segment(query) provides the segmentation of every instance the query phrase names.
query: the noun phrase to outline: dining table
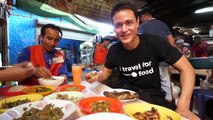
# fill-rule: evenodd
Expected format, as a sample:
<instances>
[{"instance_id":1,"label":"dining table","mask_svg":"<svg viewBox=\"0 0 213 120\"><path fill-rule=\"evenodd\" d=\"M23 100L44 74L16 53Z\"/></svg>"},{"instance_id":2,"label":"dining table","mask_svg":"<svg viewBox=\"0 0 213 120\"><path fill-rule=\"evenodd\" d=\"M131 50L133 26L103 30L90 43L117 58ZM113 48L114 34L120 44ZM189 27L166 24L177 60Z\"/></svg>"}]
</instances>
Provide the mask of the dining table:
<instances>
[{"instance_id":1,"label":"dining table","mask_svg":"<svg viewBox=\"0 0 213 120\"><path fill-rule=\"evenodd\" d=\"M91 97L93 97L102 96L99 94L105 90L114 89L100 82L89 83L84 80L80 82L80 84L86 87L82 92L84 94L84 98ZM88 115L82 111L78 105L77 103L76 107L77 105L76 110L65 120L75 120L83 116ZM123 106L126 105L134 103L146 103L145 101L138 99L137 99L133 101L125 102L124 101ZM4 95L0 94L0 99L3 99L8 97L6 96L2 96ZM118 113L125 114L123 107L122 107L121 111ZM181 120L189 120L186 118L181 116ZM73 82L71 81L69 81L68 84L73 84Z\"/></svg>"},{"instance_id":2,"label":"dining table","mask_svg":"<svg viewBox=\"0 0 213 120\"><path fill-rule=\"evenodd\" d=\"M100 93L105 90L114 89L100 82L97 82L97 81L93 83L92 84L85 81L82 81L81 84L82 85L86 86L86 89L83 91L82 92L84 93L85 97L101 96ZM73 120L77 120L76 119L81 117L86 115L88 115L81 111L81 110L78 106L76 110L73 114L72 114L70 118ZM139 99L135 99L137 100L127 102L123 102L123 106L126 105L134 103L147 103L144 101ZM125 114L123 107L122 108L120 112L121 114ZM181 116L181 119L184 120L189 120L186 118Z\"/></svg>"}]
</instances>

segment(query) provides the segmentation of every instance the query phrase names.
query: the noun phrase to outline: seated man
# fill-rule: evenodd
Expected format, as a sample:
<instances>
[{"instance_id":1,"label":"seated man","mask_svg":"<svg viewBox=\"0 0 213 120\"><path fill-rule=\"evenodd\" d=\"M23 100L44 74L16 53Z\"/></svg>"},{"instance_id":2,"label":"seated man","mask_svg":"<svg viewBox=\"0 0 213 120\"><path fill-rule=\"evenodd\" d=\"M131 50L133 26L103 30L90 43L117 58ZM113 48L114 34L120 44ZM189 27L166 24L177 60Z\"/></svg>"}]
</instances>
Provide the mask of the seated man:
<instances>
[{"instance_id":1,"label":"seated man","mask_svg":"<svg viewBox=\"0 0 213 120\"><path fill-rule=\"evenodd\" d=\"M24 80L20 82L20 84L27 85L37 85L39 84L37 79L41 77L44 78L51 78L52 75L57 76L63 76L67 78L66 75L67 77L68 71L67 73L66 63L64 60L64 56L61 52L56 50L55 47L57 47L62 36L62 32L60 28L52 24L46 24L48 25L44 25L41 29L41 34L40 36L41 44L25 48L19 56L18 58L18 62L31 61L34 67L35 67L34 72L34 76L29 79Z\"/></svg>"},{"instance_id":2,"label":"seated man","mask_svg":"<svg viewBox=\"0 0 213 120\"><path fill-rule=\"evenodd\" d=\"M184 55L181 54L176 48L172 46L161 37L154 35L143 34L141 35L137 35L137 29L139 25L139 20L137 14L137 10L133 3L129 1L122 1L124 2L119 2L112 7L111 16L111 20L114 27L114 31L118 37L119 41L111 46L107 55L106 61L104 66L101 71L98 72L98 74L88 73L85 75L86 81L91 83L97 80L102 81L106 80L111 75L113 71L116 67L120 74L118 81L120 84L120 88L123 88L133 90L139 93L139 97L143 100L152 103L167 107L174 110L181 115L191 120L199 120L199 118L190 111L189 108L190 100L192 95L193 87L194 89L195 76L193 68ZM181 76L181 85L182 89L177 106L165 100L165 95L162 93L161 88L159 69L159 62L161 62L164 61L171 65L179 71Z\"/></svg>"}]
</instances>

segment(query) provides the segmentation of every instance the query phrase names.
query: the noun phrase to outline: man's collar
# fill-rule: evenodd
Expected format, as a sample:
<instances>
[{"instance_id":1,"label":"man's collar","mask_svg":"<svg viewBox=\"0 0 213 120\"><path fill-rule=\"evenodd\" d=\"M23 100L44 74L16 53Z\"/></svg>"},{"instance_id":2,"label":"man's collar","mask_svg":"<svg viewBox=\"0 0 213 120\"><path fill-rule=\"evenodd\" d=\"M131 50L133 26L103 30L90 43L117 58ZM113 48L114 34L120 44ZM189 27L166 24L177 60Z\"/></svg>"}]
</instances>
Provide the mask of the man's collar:
<instances>
[{"instance_id":1,"label":"man's collar","mask_svg":"<svg viewBox=\"0 0 213 120\"><path fill-rule=\"evenodd\" d=\"M154 18L150 18L147 20L152 20L156 18Z\"/></svg>"}]
</instances>

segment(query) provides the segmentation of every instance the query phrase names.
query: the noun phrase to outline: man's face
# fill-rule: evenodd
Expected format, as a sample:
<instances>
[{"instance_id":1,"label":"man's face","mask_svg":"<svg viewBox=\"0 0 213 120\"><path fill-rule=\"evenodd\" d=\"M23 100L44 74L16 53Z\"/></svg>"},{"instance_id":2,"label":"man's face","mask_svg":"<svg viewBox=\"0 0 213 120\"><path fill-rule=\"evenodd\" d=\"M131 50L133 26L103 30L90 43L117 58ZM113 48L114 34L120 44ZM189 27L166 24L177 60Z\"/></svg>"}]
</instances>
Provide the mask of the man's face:
<instances>
[{"instance_id":1,"label":"man's face","mask_svg":"<svg viewBox=\"0 0 213 120\"><path fill-rule=\"evenodd\" d=\"M47 28L45 32L45 35L44 36L40 35L40 39L42 42L43 47L46 52L52 52L55 48L56 47L58 46L60 38L59 33L57 30L49 28Z\"/></svg>"},{"instance_id":2,"label":"man's face","mask_svg":"<svg viewBox=\"0 0 213 120\"><path fill-rule=\"evenodd\" d=\"M104 40L103 43L104 46L107 47L109 46L110 42L109 40Z\"/></svg>"},{"instance_id":3,"label":"man's face","mask_svg":"<svg viewBox=\"0 0 213 120\"><path fill-rule=\"evenodd\" d=\"M135 40L137 36L137 29L139 25L139 20L136 20L135 16L132 10L126 9L122 10L121 10L115 13L115 15L111 18L113 19L114 31L116 34L119 40L124 44L128 44Z\"/></svg>"}]
</instances>

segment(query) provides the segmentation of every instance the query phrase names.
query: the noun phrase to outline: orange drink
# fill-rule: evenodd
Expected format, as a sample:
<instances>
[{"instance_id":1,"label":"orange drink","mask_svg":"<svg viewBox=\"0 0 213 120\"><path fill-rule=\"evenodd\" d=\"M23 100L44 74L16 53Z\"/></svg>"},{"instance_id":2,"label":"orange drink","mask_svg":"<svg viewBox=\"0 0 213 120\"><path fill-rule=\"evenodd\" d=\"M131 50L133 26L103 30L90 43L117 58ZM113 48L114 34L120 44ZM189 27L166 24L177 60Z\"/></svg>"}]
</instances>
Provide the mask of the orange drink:
<instances>
[{"instance_id":1,"label":"orange drink","mask_svg":"<svg viewBox=\"0 0 213 120\"><path fill-rule=\"evenodd\" d=\"M83 66L82 65L78 65L74 64L76 65L72 65L72 69L73 83L76 84L80 84L81 82L82 74L82 70Z\"/></svg>"}]
</instances>

